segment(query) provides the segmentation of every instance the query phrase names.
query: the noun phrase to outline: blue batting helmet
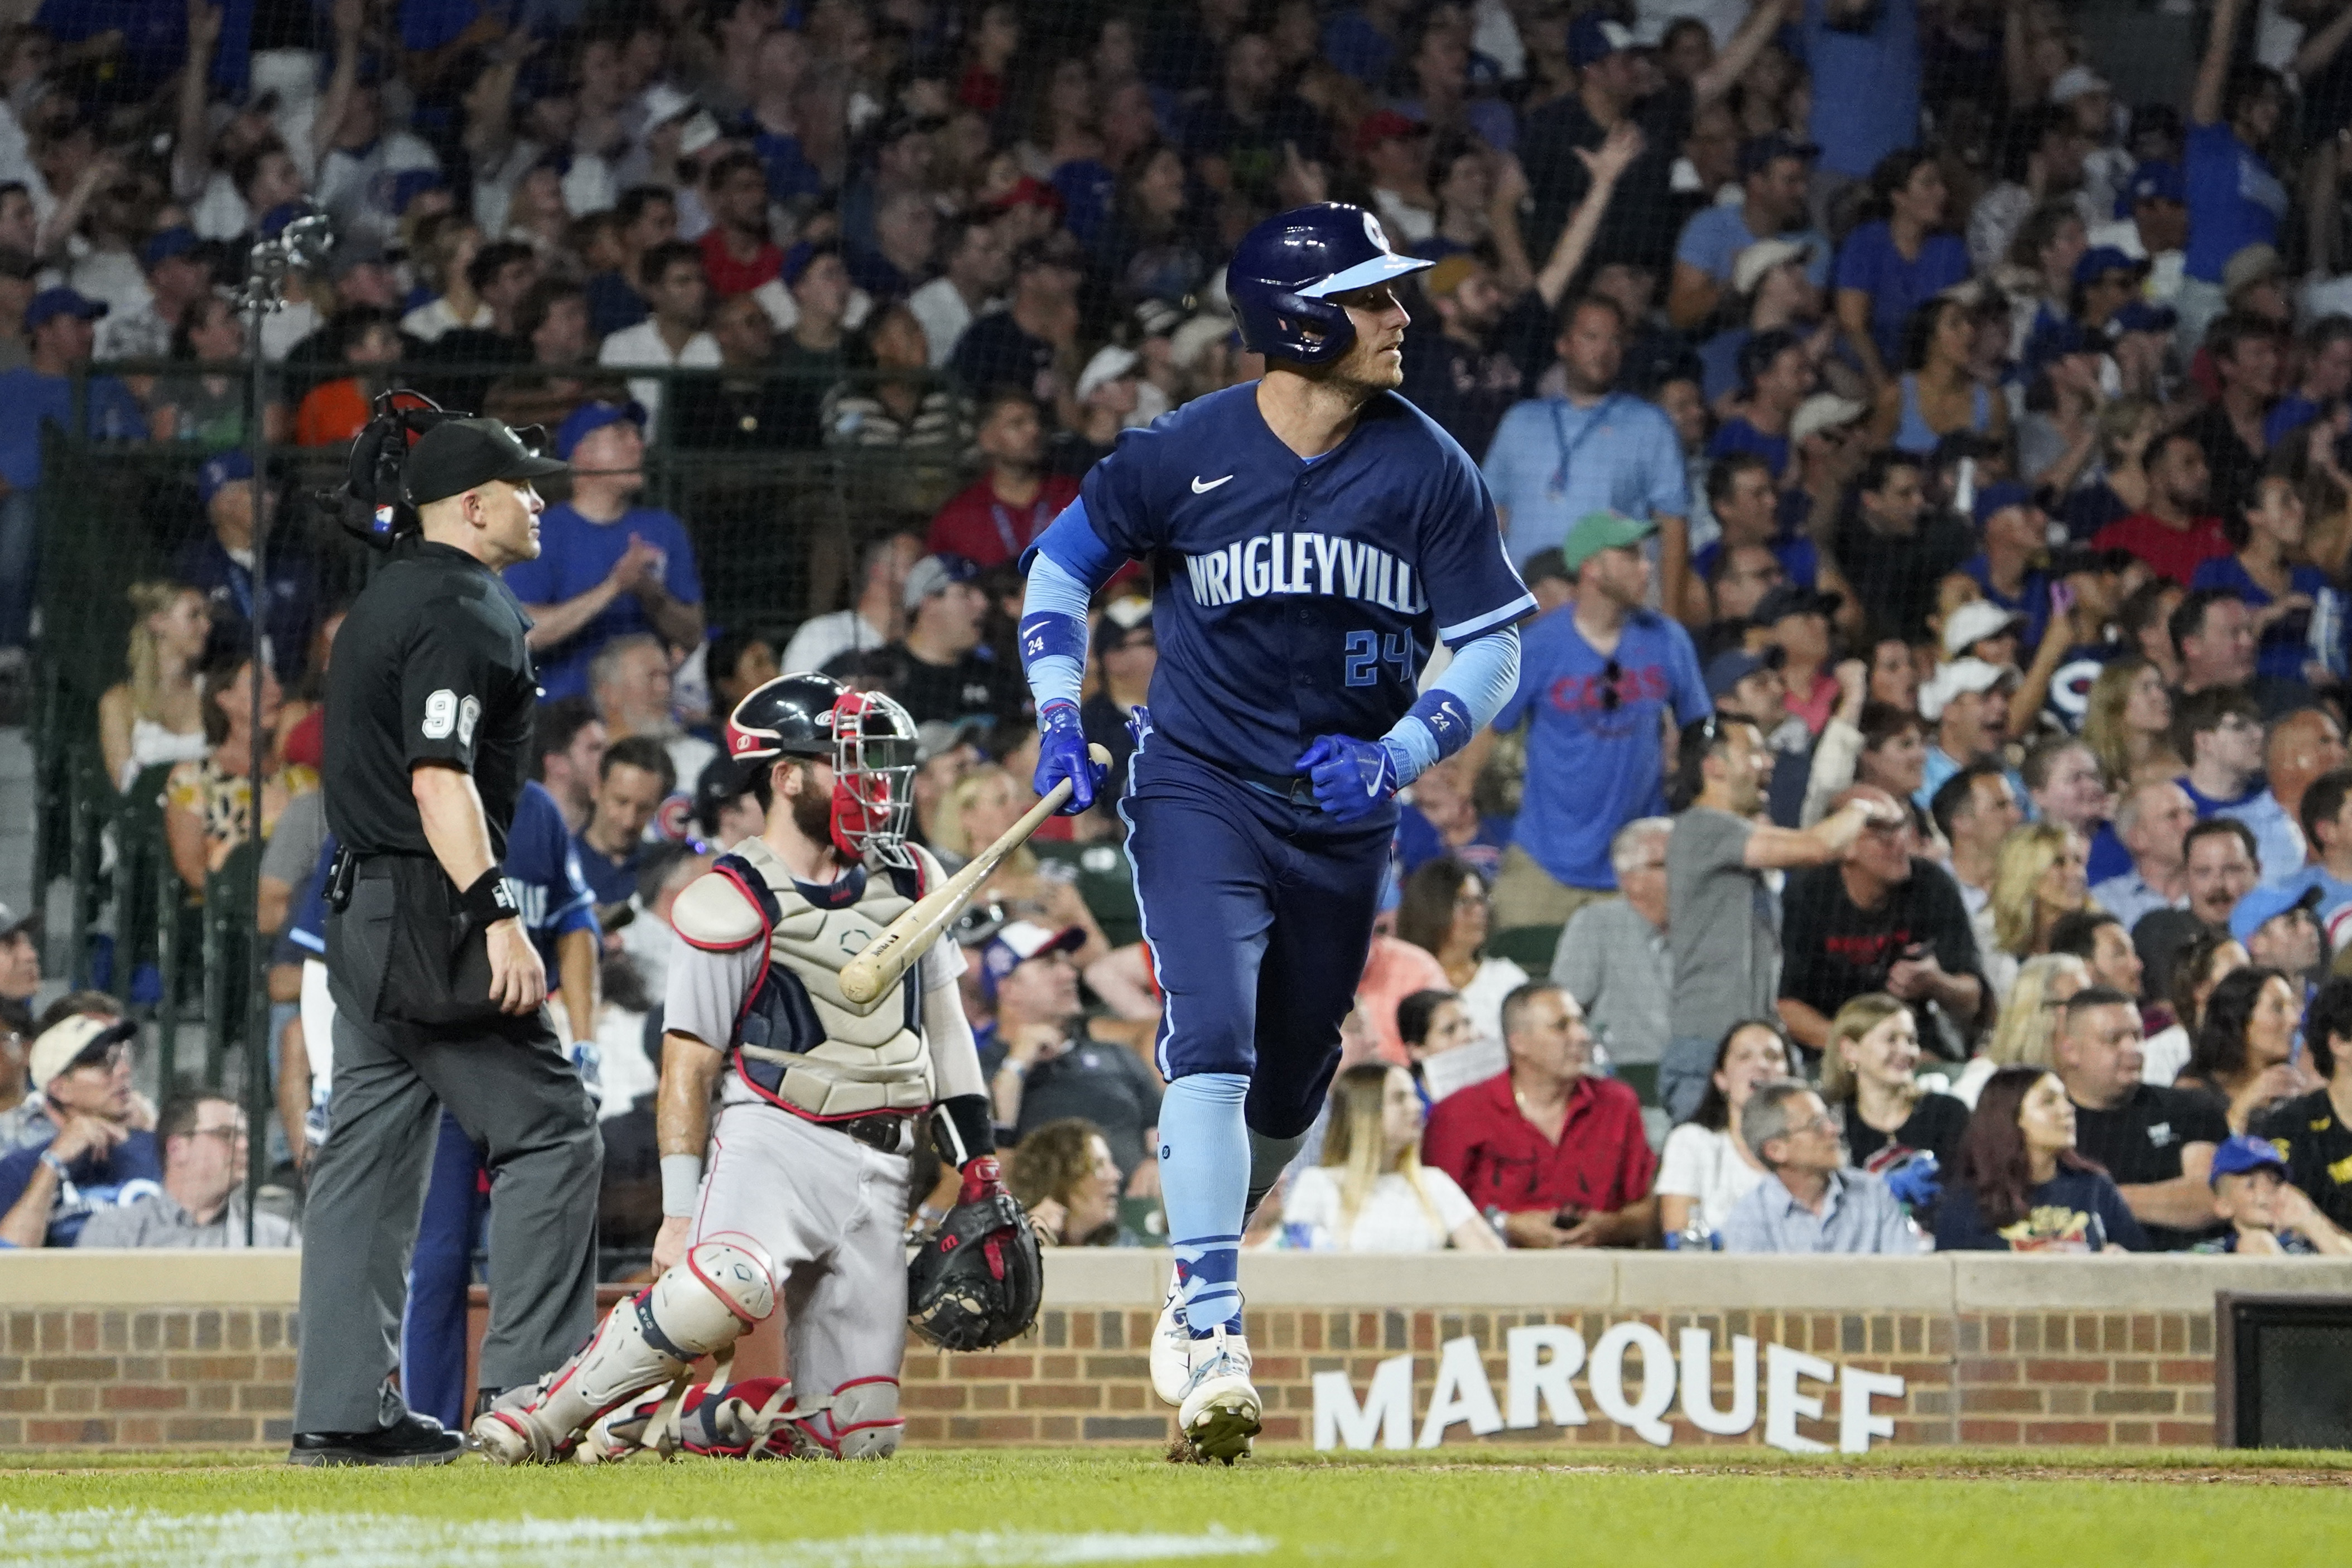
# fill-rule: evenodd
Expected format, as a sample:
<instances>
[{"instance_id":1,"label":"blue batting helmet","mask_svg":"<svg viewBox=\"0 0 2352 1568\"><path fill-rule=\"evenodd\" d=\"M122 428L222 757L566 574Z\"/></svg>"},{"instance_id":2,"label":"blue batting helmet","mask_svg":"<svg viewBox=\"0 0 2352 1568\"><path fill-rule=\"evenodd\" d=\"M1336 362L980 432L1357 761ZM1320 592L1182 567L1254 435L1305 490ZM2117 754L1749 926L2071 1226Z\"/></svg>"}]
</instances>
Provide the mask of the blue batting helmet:
<instances>
[{"instance_id":1,"label":"blue batting helmet","mask_svg":"<svg viewBox=\"0 0 2352 1568\"><path fill-rule=\"evenodd\" d=\"M1314 365L1335 361L1346 353L1356 335L1344 309L1331 298L1428 269L1433 262L1394 253L1376 216L1360 206L1327 202L1293 209L1261 222L1240 241L1228 269L1227 292L1245 347L1263 355Z\"/></svg>"}]
</instances>

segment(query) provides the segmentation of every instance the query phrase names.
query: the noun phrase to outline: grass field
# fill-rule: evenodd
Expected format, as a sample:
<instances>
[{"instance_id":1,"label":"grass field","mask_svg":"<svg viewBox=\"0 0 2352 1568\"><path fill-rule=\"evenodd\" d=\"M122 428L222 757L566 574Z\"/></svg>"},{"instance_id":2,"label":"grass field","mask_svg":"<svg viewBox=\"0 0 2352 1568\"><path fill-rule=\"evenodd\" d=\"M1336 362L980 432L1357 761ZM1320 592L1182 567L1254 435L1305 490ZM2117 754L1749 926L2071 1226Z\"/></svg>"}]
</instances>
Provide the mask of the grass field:
<instances>
[{"instance_id":1,"label":"grass field","mask_svg":"<svg viewBox=\"0 0 2352 1568\"><path fill-rule=\"evenodd\" d=\"M1433 1458L1271 1453L1230 1469L1174 1466L1136 1451L924 1451L879 1465L681 1461L593 1469L499 1470L474 1458L432 1471L298 1470L248 1455L89 1458L16 1454L0 1461L0 1563L59 1568L572 1568L594 1562L740 1563L769 1568L997 1568L1016 1564L1536 1563L1800 1565L2006 1568L2341 1563L2352 1533L2352 1455L1946 1450L1848 1461L1799 1460L1747 1450L1649 1456L1486 1448Z\"/></svg>"}]
</instances>

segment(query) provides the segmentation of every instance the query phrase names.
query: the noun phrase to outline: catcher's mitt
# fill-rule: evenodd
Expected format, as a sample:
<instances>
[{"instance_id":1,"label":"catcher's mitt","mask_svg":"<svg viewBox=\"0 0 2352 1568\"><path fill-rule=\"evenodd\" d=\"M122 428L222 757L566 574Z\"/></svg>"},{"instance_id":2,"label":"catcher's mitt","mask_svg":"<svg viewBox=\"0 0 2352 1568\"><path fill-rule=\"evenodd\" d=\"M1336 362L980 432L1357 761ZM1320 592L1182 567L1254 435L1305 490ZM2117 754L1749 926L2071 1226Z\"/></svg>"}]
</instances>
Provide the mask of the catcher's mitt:
<instances>
[{"instance_id":1,"label":"catcher's mitt","mask_svg":"<svg viewBox=\"0 0 2352 1568\"><path fill-rule=\"evenodd\" d=\"M947 1350L961 1352L991 1348L1020 1335L1033 1323L1043 1296L1042 1249L1027 1214L1004 1186L997 1160L991 1155L972 1159L964 1168L961 1197L936 1231L925 1239L908 1265L909 1322L921 1336Z\"/></svg>"}]
</instances>

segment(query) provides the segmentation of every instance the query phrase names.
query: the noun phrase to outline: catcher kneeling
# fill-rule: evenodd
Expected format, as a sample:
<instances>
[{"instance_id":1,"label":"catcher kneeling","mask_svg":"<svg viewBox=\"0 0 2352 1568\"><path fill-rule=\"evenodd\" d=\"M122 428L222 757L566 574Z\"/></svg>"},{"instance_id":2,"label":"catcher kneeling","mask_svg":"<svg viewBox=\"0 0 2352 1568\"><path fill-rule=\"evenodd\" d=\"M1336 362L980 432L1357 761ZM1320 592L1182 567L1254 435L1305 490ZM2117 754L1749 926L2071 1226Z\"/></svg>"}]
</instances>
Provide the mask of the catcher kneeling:
<instances>
[{"instance_id":1,"label":"catcher kneeling","mask_svg":"<svg viewBox=\"0 0 2352 1568\"><path fill-rule=\"evenodd\" d=\"M905 841L916 761L915 728L897 703L815 674L793 674L767 683L742 699L727 724L728 750L767 813L763 833L737 844L676 901L672 923L687 946L669 964L657 1119L665 1218L653 1252L660 1278L608 1315L583 1350L535 1385L508 1391L472 1425L483 1451L499 1463L618 1459L640 1448L723 1454L887 1458L902 1435L898 1377L908 1322L950 1350L981 1349L1017 1335L1033 1321L1043 1286L1038 1242L992 1157L992 1119L957 982L964 959L943 941L866 1007L845 1001L838 972L942 874L936 861ZM902 1239L912 1141L928 1130L962 1177L961 1200L908 1265ZM780 1301L786 1312L790 1378L729 1385L725 1368L733 1342ZM719 1356L722 1369L708 1385L688 1385L687 1370L702 1355ZM724 1071L715 1136L708 1107Z\"/></svg>"}]
</instances>

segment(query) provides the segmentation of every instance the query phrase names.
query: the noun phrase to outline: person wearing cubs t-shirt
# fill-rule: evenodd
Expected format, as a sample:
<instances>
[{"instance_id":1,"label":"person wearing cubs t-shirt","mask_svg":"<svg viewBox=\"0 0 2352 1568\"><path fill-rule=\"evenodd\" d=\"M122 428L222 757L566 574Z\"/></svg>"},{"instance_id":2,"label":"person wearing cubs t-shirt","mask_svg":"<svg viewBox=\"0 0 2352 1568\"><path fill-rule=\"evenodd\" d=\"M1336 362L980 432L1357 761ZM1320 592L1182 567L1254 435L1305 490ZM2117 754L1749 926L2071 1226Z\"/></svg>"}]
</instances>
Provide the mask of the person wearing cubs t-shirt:
<instances>
[{"instance_id":1,"label":"person wearing cubs t-shirt","mask_svg":"<svg viewBox=\"0 0 2352 1568\"><path fill-rule=\"evenodd\" d=\"M72 1246L91 1213L161 1190L161 1152L152 1133L132 1127L131 1050L135 1024L78 1014L54 1025L36 1039L28 1061L28 1076L58 1121L56 1136L40 1145L16 1150L0 1160L0 1244L12 1247Z\"/></svg>"},{"instance_id":2,"label":"person wearing cubs t-shirt","mask_svg":"<svg viewBox=\"0 0 2352 1568\"><path fill-rule=\"evenodd\" d=\"M2287 1177L2336 1226L2352 1230L2352 977L2336 977L2321 987L2305 1009L2303 1040L2313 1067L2326 1082L2312 1092L2278 1103L2255 1116L2250 1128L2254 1136L2268 1140L2284 1159Z\"/></svg>"}]
</instances>

